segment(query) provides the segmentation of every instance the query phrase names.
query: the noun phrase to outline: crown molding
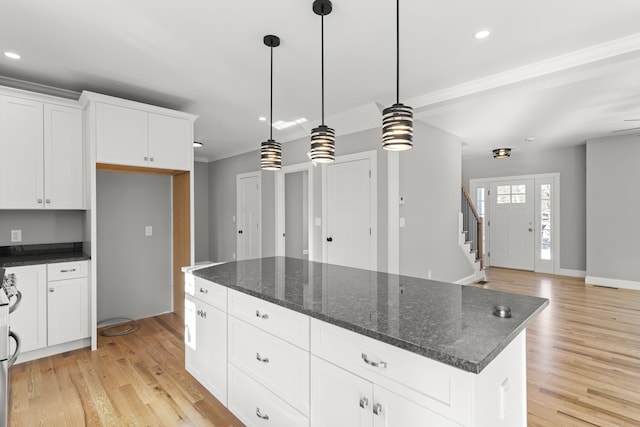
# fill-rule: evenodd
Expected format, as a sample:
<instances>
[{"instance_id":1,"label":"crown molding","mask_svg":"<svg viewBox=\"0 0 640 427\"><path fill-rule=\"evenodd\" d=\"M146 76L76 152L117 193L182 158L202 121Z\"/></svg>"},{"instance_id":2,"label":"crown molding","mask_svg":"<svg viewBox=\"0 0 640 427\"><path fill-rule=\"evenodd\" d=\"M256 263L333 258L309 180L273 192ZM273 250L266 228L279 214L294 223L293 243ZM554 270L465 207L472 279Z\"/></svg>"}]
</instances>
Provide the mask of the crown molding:
<instances>
[{"instance_id":1,"label":"crown molding","mask_svg":"<svg viewBox=\"0 0 640 427\"><path fill-rule=\"evenodd\" d=\"M4 76L0 76L0 86L4 86L25 91L72 100L77 101L80 96L79 92L58 88L51 86L26 81Z\"/></svg>"},{"instance_id":2,"label":"crown molding","mask_svg":"<svg viewBox=\"0 0 640 427\"><path fill-rule=\"evenodd\" d=\"M589 47L503 72L423 95L406 100L406 104L411 105L415 109L497 88L551 74L603 60L627 54L633 52L640 51L640 32L632 35Z\"/></svg>"}]
</instances>

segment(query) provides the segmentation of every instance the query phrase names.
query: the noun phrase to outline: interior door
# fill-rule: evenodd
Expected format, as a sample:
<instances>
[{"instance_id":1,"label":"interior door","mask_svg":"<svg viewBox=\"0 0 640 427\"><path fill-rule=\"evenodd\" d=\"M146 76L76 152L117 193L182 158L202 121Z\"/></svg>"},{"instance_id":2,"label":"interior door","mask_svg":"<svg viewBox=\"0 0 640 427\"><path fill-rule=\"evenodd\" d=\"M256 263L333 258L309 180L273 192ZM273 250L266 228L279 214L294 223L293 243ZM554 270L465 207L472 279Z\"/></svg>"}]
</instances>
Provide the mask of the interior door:
<instances>
[{"instance_id":1,"label":"interior door","mask_svg":"<svg viewBox=\"0 0 640 427\"><path fill-rule=\"evenodd\" d=\"M533 271L535 263L534 202L534 179L497 181L491 183L490 197L491 201L490 222L489 228L491 245L490 252L490 262L491 266Z\"/></svg>"},{"instance_id":2,"label":"interior door","mask_svg":"<svg viewBox=\"0 0 640 427\"><path fill-rule=\"evenodd\" d=\"M260 257L260 234L261 230L260 223L260 185L258 173L237 175L237 254L236 259L239 260L256 258Z\"/></svg>"},{"instance_id":3,"label":"interior door","mask_svg":"<svg viewBox=\"0 0 640 427\"><path fill-rule=\"evenodd\" d=\"M328 165L326 169L327 177L327 203L326 234L327 262L347 266L366 269L373 269L372 260L374 251L371 246L372 238L372 209L370 165L371 160L367 158Z\"/></svg>"}]
</instances>

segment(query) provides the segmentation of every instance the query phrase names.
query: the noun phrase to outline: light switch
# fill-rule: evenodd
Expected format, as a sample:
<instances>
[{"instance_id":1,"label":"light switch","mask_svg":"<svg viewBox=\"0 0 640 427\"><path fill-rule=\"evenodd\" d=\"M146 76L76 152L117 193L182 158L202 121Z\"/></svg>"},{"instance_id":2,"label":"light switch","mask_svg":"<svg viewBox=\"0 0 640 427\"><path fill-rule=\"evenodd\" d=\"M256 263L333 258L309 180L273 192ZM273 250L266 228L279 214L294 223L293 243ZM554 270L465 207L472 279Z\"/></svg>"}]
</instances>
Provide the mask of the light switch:
<instances>
[{"instance_id":1,"label":"light switch","mask_svg":"<svg viewBox=\"0 0 640 427\"><path fill-rule=\"evenodd\" d=\"M20 230L11 230L11 242L21 242L22 240L22 231Z\"/></svg>"},{"instance_id":2,"label":"light switch","mask_svg":"<svg viewBox=\"0 0 640 427\"><path fill-rule=\"evenodd\" d=\"M399 218L399 227L405 227L405 218Z\"/></svg>"},{"instance_id":3,"label":"light switch","mask_svg":"<svg viewBox=\"0 0 640 427\"><path fill-rule=\"evenodd\" d=\"M322 224L322 222L321 217L316 217L314 222L315 226L321 226Z\"/></svg>"},{"instance_id":4,"label":"light switch","mask_svg":"<svg viewBox=\"0 0 640 427\"><path fill-rule=\"evenodd\" d=\"M145 229L145 236L152 236L152 226L146 226Z\"/></svg>"}]
</instances>

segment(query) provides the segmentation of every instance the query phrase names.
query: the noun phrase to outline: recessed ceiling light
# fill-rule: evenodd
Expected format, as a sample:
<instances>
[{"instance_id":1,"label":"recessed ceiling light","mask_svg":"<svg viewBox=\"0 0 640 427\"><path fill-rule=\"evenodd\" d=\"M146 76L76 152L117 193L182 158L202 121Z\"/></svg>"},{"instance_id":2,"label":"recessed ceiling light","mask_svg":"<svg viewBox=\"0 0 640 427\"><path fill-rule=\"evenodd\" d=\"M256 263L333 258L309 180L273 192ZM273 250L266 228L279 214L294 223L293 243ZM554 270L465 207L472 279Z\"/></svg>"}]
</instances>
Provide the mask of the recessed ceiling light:
<instances>
[{"instance_id":1,"label":"recessed ceiling light","mask_svg":"<svg viewBox=\"0 0 640 427\"><path fill-rule=\"evenodd\" d=\"M13 59L21 59L21 56L15 52L5 51L4 54L7 57Z\"/></svg>"},{"instance_id":2,"label":"recessed ceiling light","mask_svg":"<svg viewBox=\"0 0 640 427\"><path fill-rule=\"evenodd\" d=\"M535 137L527 137L526 139L525 137L525 142L531 142L535 141Z\"/></svg>"},{"instance_id":3,"label":"recessed ceiling light","mask_svg":"<svg viewBox=\"0 0 640 427\"><path fill-rule=\"evenodd\" d=\"M196 148L198 148L203 147L203 143L202 142L194 141L193 143L193 147Z\"/></svg>"},{"instance_id":4,"label":"recessed ceiling light","mask_svg":"<svg viewBox=\"0 0 640 427\"><path fill-rule=\"evenodd\" d=\"M477 32L476 32L474 36L477 39L483 39L489 36L490 35L490 31L488 30L481 30Z\"/></svg>"},{"instance_id":5,"label":"recessed ceiling light","mask_svg":"<svg viewBox=\"0 0 640 427\"><path fill-rule=\"evenodd\" d=\"M266 117L262 116L260 116L259 119L261 121L266 121Z\"/></svg>"}]
</instances>

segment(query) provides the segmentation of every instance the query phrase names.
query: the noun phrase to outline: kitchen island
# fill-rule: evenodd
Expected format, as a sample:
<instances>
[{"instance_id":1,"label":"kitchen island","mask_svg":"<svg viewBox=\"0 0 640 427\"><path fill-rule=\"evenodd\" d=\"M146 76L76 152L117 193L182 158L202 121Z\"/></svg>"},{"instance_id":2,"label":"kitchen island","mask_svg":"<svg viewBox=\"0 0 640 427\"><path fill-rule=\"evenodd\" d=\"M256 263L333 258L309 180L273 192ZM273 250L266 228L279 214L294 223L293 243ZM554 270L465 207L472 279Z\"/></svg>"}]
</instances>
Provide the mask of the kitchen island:
<instances>
[{"instance_id":1,"label":"kitchen island","mask_svg":"<svg viewBox=\"0 0 640 427\"><path fill-rule=\"evenodd\" d=\"M239 418L248 425L374 426L526 426L526 377L525 328L549 303L545 299L283 257L271 257L222 264L187 271L186 283L185 332L187 369ZM494 316L495 306L509 309L509 317Z\"/></svg>"}]
</instances>

